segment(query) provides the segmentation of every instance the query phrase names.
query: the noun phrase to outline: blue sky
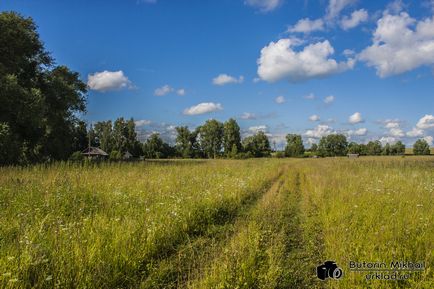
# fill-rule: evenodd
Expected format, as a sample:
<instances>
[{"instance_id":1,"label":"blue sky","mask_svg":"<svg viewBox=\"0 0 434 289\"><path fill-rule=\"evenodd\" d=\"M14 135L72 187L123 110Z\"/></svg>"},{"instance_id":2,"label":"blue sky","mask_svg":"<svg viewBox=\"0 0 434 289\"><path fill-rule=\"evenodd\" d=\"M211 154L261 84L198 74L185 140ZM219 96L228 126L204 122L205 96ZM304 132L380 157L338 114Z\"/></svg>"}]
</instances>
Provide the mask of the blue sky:
<instances>
[{"instance_id":1,"label":"blue sky","mask_svg":"<svg viewBox=\"0 0 434 289\"><path fill-rule=\"evenodd\" d=\"M392 143L400 139L410 145L418 138L425 138L432 143L434 134L434 1L294 0L170 0L52 1L4 0L0 5L0 10L13 10L35 19L42 39L58 64L64 64L77 71L89 86L88 113L82 117L91 122L123 117L136 119L140 135L144 138L153 132L159 132L168 141L173 140L175 125L187 125L193 128L211 118L224 121L231 117L237 118L245 136L263 129L277 145L283 144L285 133L301 133L306 144L317 142L320 137L333 132L345 133L351 140L364 142L374 139Z\"/></svg>"}]
</instances>

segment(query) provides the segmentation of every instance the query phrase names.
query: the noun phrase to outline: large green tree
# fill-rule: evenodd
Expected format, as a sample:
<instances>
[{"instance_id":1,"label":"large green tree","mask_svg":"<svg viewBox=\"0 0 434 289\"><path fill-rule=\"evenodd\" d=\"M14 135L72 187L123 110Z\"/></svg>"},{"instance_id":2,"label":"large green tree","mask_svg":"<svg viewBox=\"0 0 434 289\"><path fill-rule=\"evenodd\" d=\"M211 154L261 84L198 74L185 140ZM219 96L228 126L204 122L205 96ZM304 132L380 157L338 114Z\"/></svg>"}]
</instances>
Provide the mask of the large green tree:
<instances>
[{"instance_id":1,"label":"large green tree","mask_svg":"<svg viewBox=\"0 0 434 289\"><path fill-rule=\"evenodd\" d=\"M299 157L304 155L305 150L302 139L301 135L293 134L289 134L286 136L287 144L285 148L285 155L289 157Z\"/></svg>"},{"instance_id":2,"label":"large green tree","mask_svg":"<svg viewBox=\"0 0 434 289\"><path fill-rule=\"evenodd\" d=\"M229 120L224 123L224 131L223 142L224 152L226 156L229 156L234 157L241 149L241 141L240 128L238 124L235 119L231 118Z\"/></svg>"},{"instance_id":3,"label":"large green tree","mask_svg":"<svg viewBox=\"0 0 434 289\"><path fill-rule=\"evenodd\" d=\"M223 138L223 134L224 128L222 123L216 120L213 119L205 121L207 122L199 128L199 136L198 134L200 145L202 150L208 158L215 158L220 155L222 150Z\"/></svg>"},{"instance_id":4,"label":"large green tree","mask_svg":"<svg viewBox=\"0 0 434 289\"><path fill-rule=\"evenodd\" d=\"M318 148L319 154L322 156L343 156L347 154L347 147L348 145L347 140L345 135L339 134L331 134L321 138Z\"/></svg>"},{"instance_id":5,"label":"large green tree","mask_svg":"<svg viewBox=\"0 0 434 289\"><path fill-rule=\"evenodd\" d=\"M377 140L375 141L370 141L366 146L366 154L369 155L381 155L383 150L382 147L381 142Z\"/></svg>"},{"instance_id":6,"label":"large green tree","mask_svg":"<svg viewBox=\"0 0 434 289\"><path fill-rule=\"evenodd\" d=\"M81 81L78 74L71 71L65 66L56 66L40 40L35 24L31 18L26 18L14 12L1 12L0 17L0 122L3 128L0 151L11 150L7 158L0 157L0 164L38 161L54 159L65 159L72 153L76 128L78 121L77 115L85 111L85 104L86 84ZM10 144L14 144L12 148Z\"/></svg>"},{"instance_id":7,"label":"large green tree","mask_svg":"<svg viewBox=\"0 0 434 289\"><path fill-rule=\"evenodd\" d=\"M175 145L178 155L184 158L189 158L193 156L193 143L195 140L193 139L194 133L193 135L187 126L179 126L181 127L176 127L175 129L177 133L176 140L176 145Z\"/></svg>"},{"instance_id":8,"label":"large green tree","mask_svg":"<svg viewBox=\"0 0 434 289\"><path fill-rule=\"evenodd\" d=\"M413 153L416 155L429 155L430 153L430 149L429 145L427 141L423 139L420 139L416 141L413 146Z\"/></svg>"},{"instance_id":9,"label":"large green tree","mask_svg":"<svg viewBox=\"0 0 434 289\"><path fill-rule=\"evenodd\" d=\"M270 155L271 151L270 143L268 138L264 132L261 131L252 136L246 137L243 141L243 151L255 157L265 157Z\"/></svg>"},{"instance_id":10,"label":"large green tree","mask_svg":"<svg viewBox=\"0 0 434 289\"><path fill-rule=\"evenodd\" d=\"M149 136L149 137L144 144L143 147L145 158L157 159L173 157L174 155L175 150L168 144L163 141L158 133L154 133Z\"/></svg>"}]
</instances>

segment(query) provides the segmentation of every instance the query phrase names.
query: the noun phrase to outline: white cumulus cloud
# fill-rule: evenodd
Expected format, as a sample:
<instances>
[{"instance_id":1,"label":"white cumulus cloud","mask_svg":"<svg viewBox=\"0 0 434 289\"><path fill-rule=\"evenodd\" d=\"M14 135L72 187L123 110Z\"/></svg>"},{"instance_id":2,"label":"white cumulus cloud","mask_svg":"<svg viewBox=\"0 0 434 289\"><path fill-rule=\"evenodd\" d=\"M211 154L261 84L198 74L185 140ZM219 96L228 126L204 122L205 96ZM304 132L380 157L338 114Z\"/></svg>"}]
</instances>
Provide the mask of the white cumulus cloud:
<instances>
[{"instance_id":1,"label":"white cumulus cloud","mask_svg":"<svg viewBox=\"0 0 434 289\"><path fill-rule=\"evenodd\" d=\"M423 130L416 127L415 126L412 130L407 132L406 135L409 137L418 137L423 136L424 132Z\"/></svg>"},{"instance_id":2,"label":"white cumulus cloud","mask_svg":"<svg viewBox=\"0 0 434 289\"><path fill-rule=\"evenodd\" d=\"M295 25L288 28L288 32L295 33L305 33L307 34L314 31L320 31L324 30L324 21L321 19L311 20L308 18L304 18L306 19L300 19Z\"/></svg>"},{"instance_id":3,"label":"white cumulus cloud","mask_svg":"<svg viewBox=\"0 0 434 289\"><path fill-rule=\"evenodd\" d=\"M324 98L324 103L326 104L330 104L334 102L335 98L333 95L331 95Z\"/></svg>"},{"instance_id":4,"label":"white cumulus cloud","mask_svg":"<svg viewBox=\"0 0 434 289\"><path fill-rule=\"evenodd\" d=\"M258 74L261 79L270 82L274 82L285 78L291 82L300 82L315 78L322 78L351 69L354 65L354 59L349 59L345 62L338 62L330 56L334 53L334 49L331 45L328 40L307 45L300 51L295 51L293 48L300 45L299 41L295 39L285 38L276 42L272 42L261 50L261 54L258 60Z\"/></svg>"},{"instance_id":5,"label":"white cumulus cloud","mask_svg":"<svg viewBox=\"0 0 434 289\"><path fill-rule=\"evenodd\" d=\"M257 118L257 117L254 113L244 112L240 117L241 119L248 120L253 120Z\"/></svg>"},{"instance_id":6,"label":"white cumulus cloud","mask_svg":"<svg viewBox=\"0 0 434 289\"><path fill-rule=\"evenodd\" d=\"M313 138L316 139L321 138L330 134L334 133L334 132L330 126L322 124L320 124L313 129L309 130L306 131L304 135L309 138Z\"/></svg>"},{"instance_id":7,"label":"white cumulus cloud","mask_svg":"<svg viewBox=\"0 0 434 289\"><path fill-rule=\"evenodd\" d=\"M258 126L253 126L248 128L249 131L253 133L256 133L261 131L263 132L267 132L268 127L265 125L260 125Z\"/></svg>"},{"instance_id":8,"label":"white cumulus cloud","mask_svg":"<svg viewBox=\"0 0 434 289\"><path fill-rule=\"evenodd\" d=\"M268 12L273 10L283 3L283 0L245 0L245 4L259 9L264 12Z\"/></svg>"},{"instance_id":9,"label":"white cumulus cloud","mask_svg":"<svg viewBox=\"0 0 434 289\"><path fill-rule=\"evenodd\" d=\"M425 115L420 119L416 125L417 128L422 129L429 129L434 128L434 116L432 115Z\"/></svg>"},{"instance_id":10,"label":"white cumulus cloud","mask_svg":"<svg viewBox=\"0 0 434 289\"><path fill-rule=\"evenodd\" d=\"M431 136L427 136L423 138L429 145L429 146L433 146L433 142L434 138Z\"/></svg>"},{"instance_id":11,"label":"white cumulus cloud","mask_svg":"<svg viewBox=\"0 0 434 289\"><path fill-rule=\"evenodd\" d=\"M223 108L221 104L219 103L208 102L206 103L201 103L197 105L187 108L183 111L184 115L198 115L213 112L221 110L223 110Z\"/></svg>"},{"instance_id":12,"label":"white cumulus cloud","mask_svg":"<svg viewBox=\"0 0 434 289\"><path fill-rule=\"evenodd\" d=\"M340 25L342 29L347 30L348 30L357 26L361 23L367 21L368 19L368 13L365 9L361 9L353 12L350 17L346 16L344 16L341 20Z\"/></svg>"},{"instance_id":13,"label":"white cumulus cloud","mask_svg":"<svg viewBox=\"0 0 434 289\"><path fill-rule=\"evenodd\" d=\"M225 74L221 74L219 75L212 80L213 84L216 85L222 86L227 84L236 83L241 83L244 81L244 77L242 76L241 75L238 79L232 76Z\"/></svg>"},{"instance_id":14,"label":"white cumulus cloud","mask_svg":"<svg viewBox=\"0 0 434 289\"><path fill-rule=\"evenodd\" d=\"M326 15L326 19L331 20L339 16L340 12L346 8L348 6L355 3L358 0L330 0L327 8Z\"/></svg>"},{"instance_id":15,"label":"white cumulus cloud","mask_svg":"<svg viewBox=\"0 0 434 289\"><path fill-rule=\"evenodd\" d=\"M282 104L286 102L285 97L283 96L279 96L275 98L275 102L278 104Z\"/></svg>"},{"instance_id":16,"label":"white cumulus cloud","mask_svg":"<svg viewBox=\"0 0 434 289\"><path fill-rule=\"evenodd\" d=\"M163 96L174 91L174 89L172 87L168 85L165 85L159 88L155 89L154 94L154 95L159 96Z\"/></svg>"},{"instance_id":17,"label":"white cumulus cloud","mask_svg":"<svg viewBox=\"0 0 434 289\"><path fill-rule=\"evenodd\" d=\"M363 122L363 119L360 112L356 112L350 116L348 120L349 123L354 124L355 124Z\"/></svg>"},{"instance_id":18,"label":"white cumulus cloud","mask_svg":"<svg viewBox=\"0 0 434 289\"><path fill-rule=\"evenodd\" d=\"M352 130L348 130L347 133L349 136L364 136L366 135L368 131L367 128L358 128L360 129Z\"/></svg>"},{"instance_id":19,"label":"white cumulus cloud","mask_svg":"<svg viewBox=\"0 0 434 289\"><path fill-rule=\"evenodd\" d=\"M132 87L131 83L121 70L117 71L108 71L106 70L101 72L97 72L88 75L88 79L87 86L92 90L99 91L103 92L113 90L118 90L124 88L130 88Z\"/></svg>"},{"instance_id":20,"label":"white cumulus cloud","mask_svg":"<svg viewBox=\"0 0 434 289\"><path fill-rule=\"evenodd\" d=\"M386 12L378 21L376 30L373 35L373 44L362 51L359 55L359 59L366 62L368 66L374 67L379 77L386 77L410 71L421 66L432 66L434 63L434 18L429 18L419 21L411 17L405 11L397 15L392 15Z\"/></svg>"},{"instance_id":21,"label":"white cumulus cloud","mask_svg":"<svg viewBox=\"0 0 434 289\"><path fill-rule=\"evenodd\" d=\"M309 94L304 96L304 99L312 100L315 99L315 95L312 93Z\"/></svg>"},{"instance_id":22,"label":"white cumulus cloud","mask_svg":"<svg viewBox=\"0 0 434 289\"><path fill-rule=\"evenodd\" d=\"M149 120L137 120L136 119L135 124L136 127L140 127L151 124L151 121Z\"/></svg>"},{"instance_id":23,"label":"white cumulus cloud","mask_svg":"<svg viewBox=\"0 0 434 289\"><path fill-rule=\"evenodd\" d=\"M187 93L186 92L185 89L181 88L180 90L179 88L176 92L178 95L183 96Z\"/></svg>"},{"instance_id":24,"label":"white cumulus cloud","mask_svg":"<svg viewBox=\"0 0 434 289\"><path fill-rule=\"evenodd\" d=\"M309 118L309 120L313 122L321 120L320 119L320 117L318 115L314 114L315 115L311 115Z\"/></svg>"}]
</instances>

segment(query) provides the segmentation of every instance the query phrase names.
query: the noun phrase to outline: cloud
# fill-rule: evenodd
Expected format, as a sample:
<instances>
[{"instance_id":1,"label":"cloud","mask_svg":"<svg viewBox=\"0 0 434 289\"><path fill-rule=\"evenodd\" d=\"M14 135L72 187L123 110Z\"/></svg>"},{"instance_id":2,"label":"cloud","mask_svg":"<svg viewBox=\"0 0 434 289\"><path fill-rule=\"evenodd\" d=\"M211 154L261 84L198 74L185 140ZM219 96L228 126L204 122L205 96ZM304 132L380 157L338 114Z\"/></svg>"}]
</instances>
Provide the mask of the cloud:
<instances>
[{"instance_id":1,"label":"cloud","mask_svg":"<svg viewBox=\"0 0 434 289\"><path fill-rule=\"evenodd\" d=\"M315 99L315 95L312 93L309 94L304 96L304 99L312 100Z\"/></svg>"},{"instance_id":2,"label":"cloud","mask_svg":"<svg viewBox=\"0 0 434 289\"><path fill-rule=\"evenodd\" d=\"M172 87L168 85L165 85L159 88L155 89L154 94L154 95L159 96L163 96L174 91L174 89Z\"/></svg>"},{"instance_id":3,"label":"cloud","mask_svg":"<svg viewBox=\"0 0 434 289\"><path fill-rule=\"evenodd\" d=\"M244 4L257 8L263 12L268 12L273 10L280 6L283 2L283 0L245 0Z\"/></svg>"},{"instance_id":4,"label":"cloud","mask_svg":"<svg viewBox=\"0 0 434 289\"><path fill-rule=\"evenodd\" d=\"M244 77L240 75L238 79L232 76L225 74L221 74L219 75L212 80L213 84L216 85L222 86L227 84L236 83L241 83L244 81Z\"/></svg>"},{"instance_id":5,"label":"cloud","mask_svg":"<svg viewBox=\"0 0 434 289\"><path fill-rule=\"evenodd\" d=\"M378 20L376 29L373 35L373 44L362 51L358 57L360 60L365 61L367 65L376 69L378 76L383 78L413 70L421 66L432 66L434 63L434 18L429 18L419 21L412 18L405 11L397 15L393 15L386 13Z\"/></svg>"},{"instance_id":6,"label":"cloud","mask_svg":"<svg viewBox=\"0 0 434 289\"><path fill-rule=\"evenodd\" d=\"M320 120L320 117L318 115L314 114L313 116L312 114L309 118L310 121L315 122Z\"/></svg>"},{"instance_id":7,"label":"cloud","mask_svg":"<svg viewBox=\"0 0 434 289\"><path fill-rule=\"evenodd\" d=\"M113 90L118 90L124 88L130 88L132 87L131 83L121 70L112 72L106 70L101 72L97 72L88 75L88 79L87 86L92 90L103 92Z\"/></svg>"},{"instance_id":8,"label":"cloud","mask_svg":"<svg viewBox=\"0 0 434 289\"><path fill-rule=\"evenodd\" d=\"M349 136L365 136L367 133L368 132L367 128L358 128L360 129L352 130L348 130L347 133Z\"/></svg>"},{"instance_id":9,"label":"cloud","mask_svg":"<svg viewBox=\"0 0 434 289\"><path fill-rule=\"evenodd\" d=\"M433 146L433 142L434 138L431 136L425 136L423 139L430 145L428 146Z\"/></svg>"},{"instance_id":10,"label":"cloud","mask_svg":"<svg viewBox=\"0 0 434 289\"><path fill-rule=\"evenodd\" d=\"M135 122L135 126L138 127L146 126L147 125L151 124L151 121L149 120L136 120Z\"/></svg>"},{"instance_id":11,"label":"cloud","mask_svg":"<svg viewBox=\"0 0 434 289\"><path fill-rule=\"evenodd\" d=\"M368 12L364 9L359 9L361 10L354 11L351 15L351 17L345 16L341 19L340 25L342 29L347 30L348 30L357 26L361 23L367 21L368 19Z\"/></svg>"},{"instance_id":12,"label":"cloud","mask_svg":"<svg viewBox=\"0 0 434 289\"><path fill-rule=\"evenodd\" d=\"M221 110L223 110L223 108L221 104L219 103L207 102L209 103L201 103L197 105L193 106L189 108L186 108L183 112L184 115L198 115L213 112Z\"/></svg>"},{"instance_id":13,"label":"cloud","mask_svg":"<svg viewBox=\"0 0 434 289\"><path fill-rule=\"evenodd\" d=\"M313 138L316 139L321 138L330 134L334 133L334 132L330 126L322 124L320 124L313 129L311 130L307 130L304 135L309 138Z\"/></svg>"},{"instance_id":14,"label":"cloud","mask_svg":"<svg viewBox=\"0 0 434 289\"><path fill-rule=\"evenodd\" d=\"M325 18L329 20L331 20L339 16L340 12L346 8L348 6L355 3L357 1L355 0L330 0L328 5Z\"/></svg>"},{"instance_id":15,"label":"cloud","mask_svg":"<svg viewBox=\"0 0 434 289\"><path fill-rule=\"evenodd\" d=\"M253 126L248 128L249 131L253 133L257 133L261 131L263 132L267 132L268 127L265 125L260 125L258 126Z\"/></svg>"},{"instance_id":16,"label":"cloud","mask_svg":"<svg viewBox=\"0 0 434 289\"><path fill-rule=\"evenodd\" d=\"M248 120L252 120L257 119L257 117L254 113L244 112L240 117L241 119Z\"/></svg>"},{"instance_id":17,"label":"cloud","mask_svg":"<svg viewBox=\"0 0 434 289\"><path fill-rule=\"evenodd\" d=\"M384 127L388 129L395 128L399 128L400 126L400 121L397 119L388 119L383 122L384 123Z\"/></svg>"},{"instance_id":18,"label":"cloud","mask_svg":"<svg viewBox=\"0 0 434 289\"><path fill-rule=\"evenodd\" d=\"M423 136L424 132L423 130L418 128L414 127L412 130L407 132L406 135L409 137L418 137Z\"/></svg>"},{"instance_id":19,"label":"cloud","mask_svg":"<svg viewBox=\"0 0 434 289\"><path fill-rule=\"evenodd\" d=\"M355 51L350 49L346 49L343 51L343 55L347 57L349 57L355 55Z\"/></svg>"},{"instance_id":20,"label":"cloud","mask_svg":"<svg viewBox=\"0 0 434 289\"><path fill-rule=\"evenodd\" d=\"M301 45L297 39L284 38L276 42L272 42L266 47L262 48L260 57L257 62L258 64L258 74L261 79L270 82L274 82L282 79L286 79L293 83L300 82L315 78L322 78L351 69L354 65L354 59L348 59L347 62L338 62L334 59L329 57L334 53L334 49L330 44L328 40L307 45L300 51L294 51L292 47Z\"/></svg>"},{"instance_id":21,"label":"cloud","mask_svg":"<svg viewBox=\"0 0 434 289\"><path fill-rule=\"evenodd\" d=\"M278 104L282 104L286 102L285 97L283 96L279 96L275 98L275 102Z\"/></svg>"},{"instance_id":22,"label":"cloud","mask_svg":"<svg viewBox=\"0 0 434 289\"><path fill-rule=\"evenodd\" d=\"M333 95L331 95L324 98L324 103L326 104L330 104L334 102L335 98Z\"/></svg>"},{"instance_id":23,"label":"cloud","mask_svg":"<svg viewBox=\"0 0 434 289\"><path fill-rule=\"evenodd\" d=\"M172 87L171 86L166 84L166 85L163 86L154 90L154 95L159 96L163 96L170 93L174 92L178 95L182 96L186 94L186 93L185 89L181 88L176 90Z\"/></svg>"},{"instance_id":24,"label":"cloud","mask_svg":"<svg viewBox=\"0 0 434 289\"><path fill-rule=\"evenodd\" d=\"M320 31L324 30L324 22L322 19L310 20L309 18L305 18L298 21L295 25L288 28L288 32L295 33L303 33L307 34L314 31Z\"/></svg>"},{"instance_id":25,"label":"cloud","mask_svg":"<svg viewBox=\"0 0 434 289\"><path fill-rule=\"evenodd\" d=\"M363 120L360 112L357 112L353 114L349 117L348 122L351 124L357 124L363 122Z\"/></svg>"},{"instance_id":26,"label":"cloud","mask_svg":"<svg viewBox=\"0 0 434 289\"><path fill-rule=\"evenodd\" d=\"M179 88L176 92L178 95L183 96L187 93L186 92L185 89L181 88L180 90Z\"/></svg>"},{"instance_id":27,"label":"cloud","mask_svg":"<svg viewBox=\"0 0 434 289\"><path fill-rule=\"evenodd\" d=\"M404 137L405 135L404 131L400 128L391 128L389 131L389 135L390 135L394 137Z\"/></svg>"},{"instance_id":28,"label":"cloud","mask_svg":"<svg viewBox=\"0 0 434 289\"><path fill-rule=\"evenodd\" d=\"M434 116L432 115L425 115L420 119L416 125L417 128L422 129L429 129L434 128Z\"/></svg>"},{"instance_id":29,"label":"cloud","mask_svg":"<svg viewBox=\"0 0 434 289\"><path fill-rule=\"evenodd\" d=\"M391 144L393 144L397 142L397 139L394 137L386 136L388 137L381 137L379 140L383 146L384 145L388 143Z\"/></svg>"}]
</instances>

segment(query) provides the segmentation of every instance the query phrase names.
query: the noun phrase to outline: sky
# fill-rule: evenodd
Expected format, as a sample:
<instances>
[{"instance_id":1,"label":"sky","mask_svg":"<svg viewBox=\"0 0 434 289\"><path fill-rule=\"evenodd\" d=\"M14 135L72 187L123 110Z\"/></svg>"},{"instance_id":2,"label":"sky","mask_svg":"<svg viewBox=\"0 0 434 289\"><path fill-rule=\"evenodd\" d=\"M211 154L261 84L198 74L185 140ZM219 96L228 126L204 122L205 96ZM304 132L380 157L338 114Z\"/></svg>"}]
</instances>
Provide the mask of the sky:
<instances>
[{"instance_id":1,"label":"sky","mask_svg":"<svg viewBox=\"0 0 434 289\"><path fill-rule=\"evenodd\" d=\"M225 121L232 117L240 124L244 137L261 130L266 132L274 145L283 147L286 133L301 134L307 147L329 133L344 133L350 141L365 142L378 139L384 144L401 140L410 147L418 138L424 138L433 146L434 123L434 0L412 1L320 0L94 0L57 1L53 0L3 0L0 4L0 11L16 11L35 20L41 38L58 65L65 65L80 73L82 80L88 84L87 113L81 117L90 123L122 117L135 119L138 132L142 140L157 131L165 140L174 143L176 126L186 125L193 129L210 118Z\"/></svg>"}]
</instances>

